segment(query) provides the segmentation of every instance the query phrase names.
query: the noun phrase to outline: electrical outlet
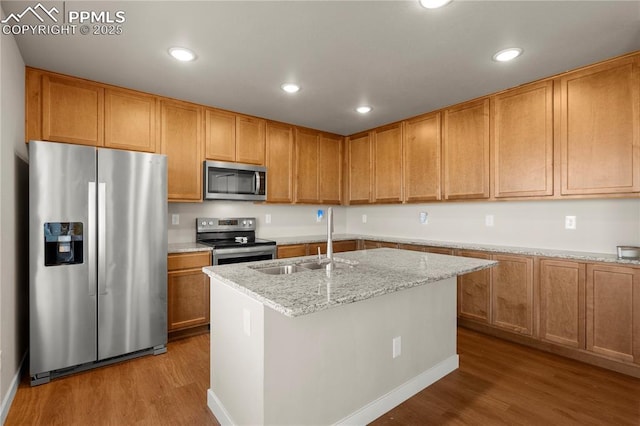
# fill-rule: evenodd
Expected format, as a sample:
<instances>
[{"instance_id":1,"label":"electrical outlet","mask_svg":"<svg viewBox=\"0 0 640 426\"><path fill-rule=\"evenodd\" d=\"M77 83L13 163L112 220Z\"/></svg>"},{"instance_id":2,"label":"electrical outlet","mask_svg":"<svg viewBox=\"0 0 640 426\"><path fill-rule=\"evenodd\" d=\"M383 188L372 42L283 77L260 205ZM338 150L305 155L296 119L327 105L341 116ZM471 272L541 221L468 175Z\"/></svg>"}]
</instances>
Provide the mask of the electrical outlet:
<instances>
[{"instance_id":1,"label":"electrical outlet","mask_svg":"<svg viewBox=\"0 0 640 426\"><path fill-rule=\"evenodd\" d=\"M362 223L367 223L367 216L368 215L364 214L362 216Z\"/></svg>"},{"instance_id":2,"label":"electrical outlet","mask_svg":"<svg viewBox=\"0 0 640 426\"><path fill-rule=\"evenodd\" d=\"M270 224L271 222L271 214L265 214L265 222L266 224Z\"/></svg>"},{"instance_id":3,"label":"electrical outlet","mask_svg":"<svg viewBox=\"0 0 640 426\"><path fill-rule=\"evenodd\" d=\"M172 214L172 225L179 225L179 214Z\"/></svg>"},{"instance_id":4,"label":"electrical outlet","mask_svg":"<svg viewBox=\"0 0 640 426\"><path fill-rule=\"evenodd\" d=\"M392 339L392 356L394 359L400 356L401 354L401 336L398 336Z\"/></svg>"},{"instance_id":5,"label":"electrical outlet","mask_svg":"<svg viewBox=\"0 0 640 426\"><path fill-rule=\"evenodd\" d=\"M576 216L565 216L565 229L575 230L576 228Z\"/></svg>"},{"instance_id":6,"label":"electrical outlet","mask_svg":"<svg viewBox=\"0 0 640 426\"><path fill-rule=\"evenodd\" d=\"M485 218L485 226L488 227L493 227L494 225L494 215L486 215Z\"/></svg>"},{"instance_id":7,"label":"electrical outlet","mask_svg":"<svg viewBox=\"0 0 640 426\"><path fill-rule=\"evenodd\" d=\"M421 224L428 224L428 213L426 212L420 212L419 215L419 219Z\"/></svg>"},{"instance_id":8,"label":"electrical outlet","mask_svg":"<svg viewBox=\"0 0 640 426\"><path fill-rule=\"evenodd\" d=\"M317 211L316 218L316 222L321 222L324 216L324 211L320 209L318 210Z\"/></svg>"}]
</instances>

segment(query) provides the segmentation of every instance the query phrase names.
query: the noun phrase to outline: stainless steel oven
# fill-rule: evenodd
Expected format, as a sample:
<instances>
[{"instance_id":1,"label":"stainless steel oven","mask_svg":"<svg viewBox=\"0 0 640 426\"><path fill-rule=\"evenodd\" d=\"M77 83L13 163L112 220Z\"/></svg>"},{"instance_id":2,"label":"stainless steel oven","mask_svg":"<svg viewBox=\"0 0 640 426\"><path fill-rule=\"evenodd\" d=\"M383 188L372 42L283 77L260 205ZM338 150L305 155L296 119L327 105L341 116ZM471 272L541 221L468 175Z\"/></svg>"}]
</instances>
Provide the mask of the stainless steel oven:
<instances>
[{"instance_id":1,"label":"stainless steel oven","mask_svg":"<svg viewBox=\"0 0 640 426\"><path fill-rule=\"evenodd\" d=\"M212 254L212 265L218 265L276 259L276 242L255 238L256 218L196 218L196 242L213 247Z\"/></svg>"}]
</instances>

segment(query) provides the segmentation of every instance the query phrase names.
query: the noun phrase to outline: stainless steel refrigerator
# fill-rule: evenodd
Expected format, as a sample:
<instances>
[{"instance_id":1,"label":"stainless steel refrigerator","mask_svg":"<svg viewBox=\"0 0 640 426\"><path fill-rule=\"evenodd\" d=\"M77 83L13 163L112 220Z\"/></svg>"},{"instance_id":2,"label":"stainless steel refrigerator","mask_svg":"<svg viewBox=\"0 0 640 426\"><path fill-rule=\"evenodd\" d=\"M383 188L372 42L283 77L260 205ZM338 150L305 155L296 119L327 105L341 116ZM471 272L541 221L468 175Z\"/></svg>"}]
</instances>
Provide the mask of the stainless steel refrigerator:
<instances>
[{"instance_id":1,"label":"stainless steel refrigerator","mask_svg":"<svg viewBox=\"0 0 640 426\"><path fill-rule=\"evenodd\" d=\"M167 328L167 156L31 140L29 144L30 356L31 385L45 383L58 376L146 354L166 352Z\"/></svg>"}]
</instances>

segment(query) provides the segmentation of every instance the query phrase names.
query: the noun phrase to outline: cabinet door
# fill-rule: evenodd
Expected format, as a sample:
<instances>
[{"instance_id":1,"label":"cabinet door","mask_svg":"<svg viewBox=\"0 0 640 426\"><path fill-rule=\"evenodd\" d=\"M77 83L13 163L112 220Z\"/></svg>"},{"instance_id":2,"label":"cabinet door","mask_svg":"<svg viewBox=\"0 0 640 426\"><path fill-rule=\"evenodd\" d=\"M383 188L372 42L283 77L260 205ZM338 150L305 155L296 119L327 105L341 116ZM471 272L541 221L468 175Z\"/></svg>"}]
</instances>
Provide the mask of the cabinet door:
<instances>
[{"instance_id":1,"label":"cabinet door","mask_svg":"<svg viewBox=\"0 0 640 426\"><path fill-rule=\"evenodd\" d=\"M489 134L489 99L468 103L446 110L444 114L444 131L443 138L445 199L483 199L489 197L489 149L490 145Z\"/></svg>"},{"instance_id":2,"label":"cabinet door","mask_svg":"<svg viewBox=\"0 0 640 426\"><path fill-rule=\"evenodd\" d=\"M371 191L372 175L371 171L372 163L371 142L370 135L367 133L349 139L347 144L348 148L348 168L349 174L348 178L349 182L349 204L365 204L371 202Z\"/></svg>"},{"instance_id":3,"label":"cabinet door","mask_svg":"<svg viewBox=\"0 0 640 426\"><path fill-rule=\"evenodd\" d=\"M560 93L561 129L560 133L562 177L561 188L562 194L597 194L635 192L640 191L640 59L634 56L569 74L560 79Z\"/></svg>"},{"instance_id":4,"label":"cabinet door","mask_svg":"<svg viewBox=\"0 0 640 426\"><path fill-rule=\"evenodd\" d=\"M549 260L543 259L540 263L540 302L539 306L540 330L540 338L551 342L581 349L585 349L585 265L577 262Z\"/></svg>"},{"instance_id":5,"label":"cabinet door","mask_svg":"<svg viewBox=\"0 0 640 426\"><path fill-rule=\"evenodd\" d=\"M307 244L294 244L290 245L277 246L277 257L278 259L282 258L286 258L303 256L307 256Z\"/></svg>"},{"instance_id":6,"label":"cabinet door","mask_svg":"<svg viewBox=\"0 0 640 426\"><path fill-rule=\"evenodd\" d=\"M319 201L319 136L317 132L297 129L296 134L296 202L305 203L318 203Z\"/></svg>"},{"instance_id":7,"label":"cabinet door","mask_svg":"<svg viewBox=\"0 0 640 426\"><path fill-rule=\"evenodd\" d=\"M205 156L207 160L227 161L232 162L236 161L236 115L218 110L208 109L205 112Z\"/></svg>"},{"instance_id":8,"label":"cabinet door","mask_svg":"<svg viewBox=\"0 0 640 426\"><path fill-rule=\"evenodd\" d=\"M196 105L173 101L162 101L161 112L161 152L167 155L168 165L168 196L170 201L200 201L202 197L202 164L203 160L202 145L202 109Z\"/></svg>"},{"instance_id":9,"label":"cabinet door","mask_svg":"<svg viewBox=\"0 0 640 426\"><path fill-rule=\"evenodd\" d=\"M210 319L210 313L209 280L207 275L203 273L201 269L191 269L189 270L168 272L168 331L172 331L195 326L208 324Z\"/></svg>"},{"instance_id":10,"label":"cabinet door","mask_svg":"<svg viewBox=\"0 0 640 426\"><path fill-rule=\"evenodd\" d=\"M553 81L548 81L508 91L492 98L491 102L492 110L491 118L493 131L491 136L494 161L494 197L548 196L553 194Z\"/></svg>"},{"instance_id":11,"label":"cabinet door","mask_svg":"<svg viewBox=\"0 0 640 426\"><path fill-rule=\"evenodd\" d=\"M343 138L326 135L321 135L319 142L318 168L319 182L319 198L321 203L326 204L340 204L342 200L342 165L343 159L342 152Z\"/></svg>"},{"instance_id":12,"label":"cabinet door","mask_svg":"<svg viewBox=\"0 0 640 426\"><path fill-rule=\"evenodd\" d=\"M453 250L451 249L440 247L425 246L425 250L424 251L431 253L441 254L446 255L453 255Z\"/></svg>"},{"instance_id":13,"label":"cabinet door","mask_svg":"<svg viewBox=\"0 0 640 426\"><path fill-rule=\"evenodd\" d=\"M373 158L374 180L374 202L383 203L402 202L402 131L401 124L395 124L377 129L373 133L373 150L374 154Z\"/></svg>"},{"instance_id":14,"label":"cabinet door","mask_svg":"<svg viewBox=\"0 0 640 426\"><path fill-rule=\"evenodd\" d=\"M157 121L158 99L154 96L127 90L105 89L105 135L104 146L110 148L148 152L157 152Z\"/></svg>"},{"instance_id":15,"label":"cabinet door","mask_svg":"<svg viewBox=\"0 0 640 426\"><path fill-rule=\"evenodd\" d=\"M406 122L403 142L404 170L404 200L408 202L429 201L441 199L441 117L440 113L435 113L413 119Z\"/></svg>"},{"instance_id":16,"label":"cabinet door","mask_svg":"<svg viewBox=\"0 0 640 426\"><path fill-rule=\"evenodd\" d=\"M457 281L458 287L458 316L485 323L489 323L491 310L490 301L490 293L491 269L484 269L459 276ZM491 259L491 255L487 253L463 250L459 250L458 256L485 259Z\"/></svg>"},{"instance_id":17,"label":"cabinet door","mask_svg":"<svg viewBox=\"0 0 640 426\"><path fill-rule=\"evenodd\" d=\"M242 116L236 116L236 162L260 165L265 165L265 120L252 117Z\"/></svg>"},{"instance_id":18,"label":"cabinet door","mask_svg":"<svg viewBox=\"0 0 640 426\"><path fill-rule=\"evenodd\" d=\"M334 253L342 252L353 251L357 250L357 242L354 240L348 240L344 241L334 241L333 243L333 247ZM316 252L317 254L317 250L316 248ZM310 254L314 254L312 253L310 252Z\"/></svg>"},{"instance_id":19,"label":"cabinet door","mask_svg":"<svg viewBox=\"0 0 640 426\"><path fill-rule=\"evenodd\" d=\"M44 74L42 78L42 110L43 114L42 121L42 136L44 140L95 146L104 146L104 90L101 85L88 83L81 80Z\"/></svg>"},{"instance_id":20,"label":"cabinet door","mask_svg":"<svg viewBox=\"0 0 640 426\"><path fill-rule=\"evenodd\" d=\"M491 316L493 325L526 335L533 336L533 258L522 256L494 255L493 259L499 261L498 265L491 270Z\"/></svg>"},{"instance_id":21,"label":"cabinet door","mask_svg":"<svg viewBox=\"0 0 640 426\"><path fill-rule=\"evenodd\" d=\"M293 202L294 149L293 128L288 126L283 126L269 123L267 127L267 202L276 202L289 203Z\"/></svg>"},{"instance_id":22,"label":"cabinet door","mask_svg":"<svg viewBox=\"0 0 640 426\"><path fill-rule=\"evenodd\" d=\"M588 264L587 269L587 335L586 344L588 350L622 361L640 363L640 270L633 268L595 264Z\"/></svg>"}]
</instances>

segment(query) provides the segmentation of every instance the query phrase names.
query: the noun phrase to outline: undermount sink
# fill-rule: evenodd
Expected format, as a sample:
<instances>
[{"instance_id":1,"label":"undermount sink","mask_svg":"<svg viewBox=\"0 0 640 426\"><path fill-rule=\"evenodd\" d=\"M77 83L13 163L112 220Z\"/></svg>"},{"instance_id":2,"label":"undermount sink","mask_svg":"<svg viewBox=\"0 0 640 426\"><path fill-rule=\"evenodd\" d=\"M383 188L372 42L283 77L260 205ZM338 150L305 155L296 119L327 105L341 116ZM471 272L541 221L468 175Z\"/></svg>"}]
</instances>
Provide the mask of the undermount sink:
<instances>
[{"instance_id":1,"label":"undermount sink","mask_svg":"<svg viewBox=\"0 0 640 426\"><path fill-rule=\"evenodd\" d=\"M322 269L326 268L327 263L309 262L304 262L304 263L275 266L253 267L251 268L264 274L275 275L287 275L299 272L301 272ZM344 269L345 268L353 268L354 265L342 262L334 262L334 268Z\"/></svg>"}]
</instances>

